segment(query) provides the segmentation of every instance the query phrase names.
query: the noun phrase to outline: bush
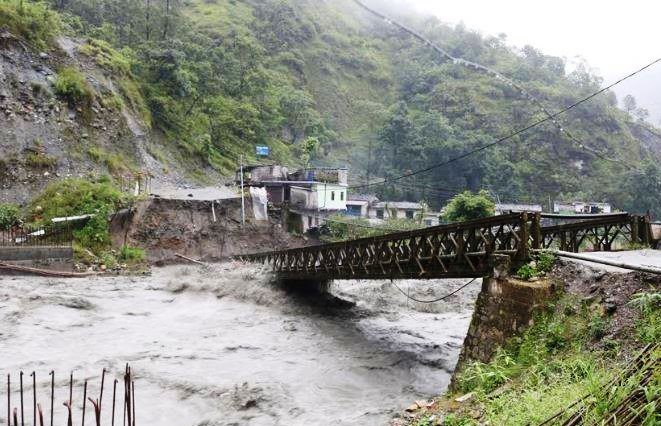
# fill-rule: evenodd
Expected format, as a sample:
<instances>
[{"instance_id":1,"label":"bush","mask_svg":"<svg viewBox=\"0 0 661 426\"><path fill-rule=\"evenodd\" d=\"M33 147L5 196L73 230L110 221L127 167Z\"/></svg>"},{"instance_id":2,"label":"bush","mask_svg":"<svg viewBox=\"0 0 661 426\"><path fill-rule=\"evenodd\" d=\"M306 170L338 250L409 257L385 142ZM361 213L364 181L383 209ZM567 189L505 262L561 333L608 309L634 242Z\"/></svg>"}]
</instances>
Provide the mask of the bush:
<instances>
[{"instance_id":1,"label":"bush","mask_svg":"<svg viewBox=\"0 0 661 426\"><path fill-rule=\"evenodd\" d=\"M0 1L0 28L5 27L12 33L26 41L36 49L43 50L53 43L53 40L60 30L60 21L57 14L49 10L47 6L43 3L21 2L20 5L15 2L10 2Z\"/></svg>"},{"instance_id":2,"label":"bush","mask_svg":"<svg viewBox=\"0 0 661 426\"><path fill-rule=\"evenodd\" d=\"M53 168L57 163L57 159L54 157L49 155L42 152L31 151L27 153L25 160L27 166L36 169L46 169Z\"/></svg>"},{"instance_id":3,"label":"bush","mask_svg":"<svg viewBox=\"0 0 661 426\"><path fill-rule=\"evenodd\" d=\"M82 179L66 179L54 182L48 185L41 194L30 203L29 208L30 220L36 223L41 223L49 221L54 217L73 216L87 214L94 215L83 228L74 232L74 237L81 246L98 252L109 245L110 241L107 218L108 214L117 210L127 204L131 200L124 196L114 184L106 177L96 181L90 181Z\"/></svg>"},{"instance_id":4,"label":"bush","mask_svg":"<svg viewBox=\"0 0 661 426\"><path fill-rule=\"evenodd\" d=\"M515 361L506 351L500 351L495 355L494 360L487 364L479 362L473 362L466 367L459 376L458 384L459 388L462 392L478 391L489 393L509 380L516 365Z\"/></svg>"},{"instance_id":5,"label":"bush","mask_svg":"<svg viewBox=\"0 0 661 426\"><path fill-rule=\"evenodd\" d=\"M17 205L13 204L8 204L2 203L0 206L0 230L7 230L16 224L17 224L20 218L20 209Z\"/></svg>"},{"instance_id":6,"label":"bush","mask_svg":"<svg viewBox=\"0 0 661 426\"><path fill-rule=\"evenodd\" d=\"M117 176L125 173L129 171L136 171L136 168L132 161L119 154L109 152L97 146L90 146L87 151L90 158L98 164L103 164L107 167L110 174Z\"/></svg>"},{"instance_id":7,"label":"bush","mask_svg":"<svg viewBox=\"0 0 661 426\"><path fill-rule=\"evenodd\" d=\"M636 321L636 330L638 338L645 343L653 343L661 341L661 293L655 292L644 292L633 295L629 304L641 311L642 317Z\"/></svg>"},{"instance_id":8,"label":"bush","mask_svg":"<svg viewBox=\"0 0 661 426\"><path fill-rule=\"evenodd\" d=\"M606 320L599 315L594 315L591 319L588 328L588 332L590 337L594 340L599 340L605 336L607 327L608 324Z\"/></svg>"},{"instance_id":9,"label":"bush","mask_svg":"<svg viewBox=\"0 0 661 426\"><path fill-rule=\"evenodd\" d=\"M542 276L551 271L557 259L553 253L547 252L541 252L537 255L533 256L533 261L522 266L517 272L518 277L528 280L535 277Z\"/></svg>"},{"instance_id":10,"label":"bush","mask_svg":"<svg viewBox=\"0 0 661 426\"><path fill-rule=\"evenodd\" d=\"M108 225L108 216L109 210L105 207L100 207L94 212L94 216L90 218L83 228L74 231L74 237L79 244L90 249L95 252L98 252L110 245L110 237Z\"/></svg>"},{"instance_id":11,"label":"bush","mask_svg":"<svg viewBox=\"0 0 661 426\"><path fill-rule=\"evenodd\" d=\"M145 252L143 249L135 247L131 247L127 245L123 245L120 251L120 259L125 262L131 262L129 263L138 262L142 262L145 258Z\"/></svg>"},{"instance_id":12,"label":"bush","mask_svg":"<svg viewBox=\"0 0 661 426\"><path fill-rule=\"evenodd\" d=\"M67 67L58 72L54 85L56 94L67 101L71 105L90 104L93 97L92 91L84 76L78 71L75 68Z\"/></svg>"},{"instance_id":13,"label":"bush","mask_svg":"<svg viewBox=\"0 0 661 426\"><path fill-rule=\"evenodd\" d=\"M447 222L459 222L493 216L495 213L495 203L486 191L483 190L476 194L466 191L454 197L445 208L443 212L443 219Z\"/></svg>"}]
</instances>

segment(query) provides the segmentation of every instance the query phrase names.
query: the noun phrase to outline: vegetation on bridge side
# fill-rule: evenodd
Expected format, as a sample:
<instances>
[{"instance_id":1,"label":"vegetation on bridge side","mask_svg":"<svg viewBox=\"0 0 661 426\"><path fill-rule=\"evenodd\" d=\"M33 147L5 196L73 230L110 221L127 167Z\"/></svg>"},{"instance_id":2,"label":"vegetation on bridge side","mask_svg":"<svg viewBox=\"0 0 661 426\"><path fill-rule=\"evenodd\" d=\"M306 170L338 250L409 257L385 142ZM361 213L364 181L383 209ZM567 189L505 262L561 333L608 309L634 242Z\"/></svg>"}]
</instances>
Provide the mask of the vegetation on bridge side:
<instances>
[{"instance_id":1,"label":"vegetation on bridge side","mask_svg":"<svg viewBox=\"0 0 661 426\"><path fill-rule=\"evenodd\" d=\"M535 317L534 325L499 351L489 363L470 362L457 374L454 389L438 399L428 408L419 409L406 420L395 420L395 424L406 424L411 426L500 424L515 425L539 424L585 396L590 396L560 415L553 424L559 424L581 408L583 417L590 424L596 424L616 413L617 424L624 424L624 416L631 416L634 408L640 413L634 424L655 425L661 421L661 348L657 346L650 354L651 375L637 372L620 376L645 344L661 342L661 278L642 274L604 275L597 281L594 274L586 279L577 277L582 272L569 270L561 278L554 268L555 279L563 279L558 284L568 289ZM635 392L637 400L627 400Z\"/></svg>"}]
</instances>

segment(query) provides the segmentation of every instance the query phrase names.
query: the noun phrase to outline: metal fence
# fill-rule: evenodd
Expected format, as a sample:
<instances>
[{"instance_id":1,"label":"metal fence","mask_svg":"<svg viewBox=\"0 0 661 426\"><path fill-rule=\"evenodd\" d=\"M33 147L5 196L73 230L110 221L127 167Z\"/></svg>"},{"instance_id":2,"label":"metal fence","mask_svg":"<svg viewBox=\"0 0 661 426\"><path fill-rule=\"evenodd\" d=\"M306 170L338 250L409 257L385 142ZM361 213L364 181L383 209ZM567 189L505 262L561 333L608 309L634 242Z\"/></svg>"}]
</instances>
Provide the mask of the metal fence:
<instances>
[{"instance_id":1,"label":"metal fence","mask_svg":"<svg viewBox=\"0 0 661 426\"><path fill-rule=\"evenodd\" d=\"M71 426L75 423L84 426L87 418L92 418L91 425L101 426L102 424L130 426L136 426L135 383L131 368L127 363L121 380L114 379L112 383L112 399L110 404L104 404L104 392L107 370L103 368L98 395L92 395L88 388L88 379L81 382L74 382L73 372L69 376L68 391L63 402L56 399L55 372L50 372L46 395L47 399L43 400L40 394L35 371L25 378L22 370L18 375L18 381L9 374L7 376L6 389L7 393L6 404L6 425L13 426L25 425L44 426L53 426L61 422L63 426ZM79 395L82 388L82 400L77 403L74 399L74 388L76 388L75 394Z\"/></svg>"},{"instance_id":2,"label":"metal fence","mask_svg":"<svg viewBox=\"0 0 661 426\"><path fill-rule=\"evenodd\" d=\"M74 225L70 222L63 222L59 223L55 223L43 226L28 226L16 227L6 230L0 230L0 247L50 246L71 246L73 239L73 235Z\"/></svg>"}]
</instances>

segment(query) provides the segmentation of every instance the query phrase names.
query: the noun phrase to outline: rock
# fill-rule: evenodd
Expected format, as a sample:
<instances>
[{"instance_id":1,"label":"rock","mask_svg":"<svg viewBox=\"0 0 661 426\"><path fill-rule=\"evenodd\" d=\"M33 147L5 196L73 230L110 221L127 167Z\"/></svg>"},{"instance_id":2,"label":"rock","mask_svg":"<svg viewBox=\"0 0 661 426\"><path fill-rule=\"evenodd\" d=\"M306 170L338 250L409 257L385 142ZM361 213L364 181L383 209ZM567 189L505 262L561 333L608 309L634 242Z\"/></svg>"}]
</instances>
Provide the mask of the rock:
<instances>
[{"instance_id":1,"label":"rock","mask_svg":"<svg viewBox=\"0 0 661 426\"><path fill-rule=\"evenodd\" d=\"M613 303L605 303L604 306L604 311L608 314L613 314L617 309L617 304Z\"/></svg>"},{"instance_id":2,"label":"rock","mask_svg":"<svg viewBox=\"0 0 661 426\"><path fill-rule=\"evenodd\" d=\"M409 412L413 412L418 410L420 408L416 402L405 409L405 411Z\"/></svg>"},{"instance_id":3,"label":"rock","mask_svg":"<svg viewBox=\"0 0 661 426\"><path fill-rule=\"evenodd\" d=\"M587 304L591 304L595 302L599 297L598 295L590 295L582 298L583 302Z\"/></svg>"},{"instance_id":4,"label":"rock","mask_svg":"<svg viewBox=\"0 0 661 426\"><path fill-rule=\"evenodd\" d=\"M40 52L39 55L40 58L43 59L48 59L49 57L49 55L48 54L44 52Z\"/></svg>"},{"instance_id":5,"label":"rock","mask_svg":"<svg viewBox=\"0 0 661 426\"><path fill-rule=\"evenodd\" d=\"M99 268L102 271L106 271L107 267L105 264L101 264Z\"/></svg>"},{"instance_id":6,"label":"rock","mask_svg":"<svg viewBox=\"0 0 661 426\"><path fill-rule=\"evenodd\" d=\"M89 134L85 132L83 132L81 136L84 140L85 139L89 138Z\"/></svg>"},{"instance_id":7,"label":"rock","mask_svg":"<svg viewBox=\"0 0 661 426\"><path fill-rule=\"evenodd\" d=\"M476 420L482 417L482 413L480 411L476 410L472 410L469 412L469 416Z\"/></svg>"},{"instance_id":8,"label":"rock","mask_svg":"<svg viewBox=\"0 0 661 426\"><path fill-rule=\"evenodd\" d=\"M474 392L469 392L471 393L468 393L455 399L456 402L463 403L469 401L473 399L475 395Z\"/></svg>"}]
</instances>

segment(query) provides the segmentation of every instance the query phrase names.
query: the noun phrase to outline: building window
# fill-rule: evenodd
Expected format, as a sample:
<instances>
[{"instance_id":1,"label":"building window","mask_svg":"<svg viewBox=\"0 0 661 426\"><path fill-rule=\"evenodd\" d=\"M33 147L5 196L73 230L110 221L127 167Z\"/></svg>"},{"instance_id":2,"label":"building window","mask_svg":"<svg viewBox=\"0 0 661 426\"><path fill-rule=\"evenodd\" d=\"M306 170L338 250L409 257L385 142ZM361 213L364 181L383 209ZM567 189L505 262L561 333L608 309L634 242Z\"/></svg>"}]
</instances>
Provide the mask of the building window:
<instances>
[{"instance_id":1,"label":"building window","mask_svg":"<svg viewBox=\"0 0 661 426\"><path fill-rule=\"evenodd\" d=\"M334 201L335 199L335 191L331 191L331 201Z\"/></svg>"},{"instance_id":2,"label":"building window","mask_svg":"<svg viewBox=\"0 0 661 426\"><path fill-rule=\"evenodd\" d=\"M344 201L344 192L340 192L340 200L343 201Z\"/></svg>"},{"instance_id":3,"label":"building window","mask_svg":"<svg viewBox=\"0 0 661 426\"><path fill-rule=\"evenodd\" d=\"M425 225L428 227L432 226L432 220L427 219L426 221L425 219Z\"/></svg>"},{"instance_id":4,"label":"building window","mask_svg":"<svg viewBox=\"0 0 661 426\"><path fill-rule=\"evenodd\" d=\"M384 210L382 209L377 209L376 212L376 217L379 219L383 219L384 217Z\"/></svg>"},{"instance_id":5,"label":"building window","mask_svg":"<svg viewBox=\"0 0 661 426\"><path fill-rule=\"evenodd\" d=\"M412 210L407 210L405 214L406 214L406 218L409 219L413 219L414 217L414 211Z\"/></svg>"},{"instance_id":6,"label":"building window","mask_svg":"<svg viewBox=\"0 0 661 426\"><path fill-rule=\"evenodd\" d=\"M308 216L308 228L311 228L313 225L313 218L310 216Z\"/></svg>"}]
</instances>

